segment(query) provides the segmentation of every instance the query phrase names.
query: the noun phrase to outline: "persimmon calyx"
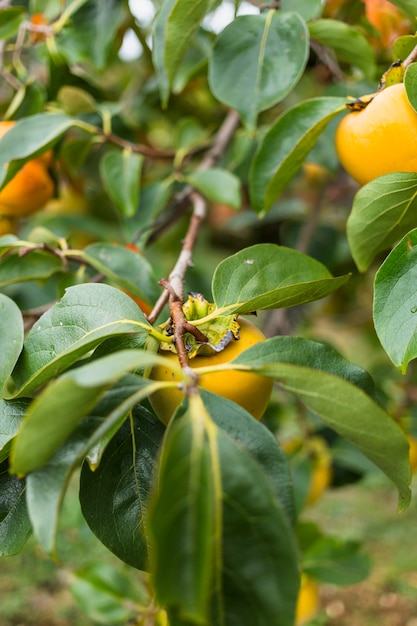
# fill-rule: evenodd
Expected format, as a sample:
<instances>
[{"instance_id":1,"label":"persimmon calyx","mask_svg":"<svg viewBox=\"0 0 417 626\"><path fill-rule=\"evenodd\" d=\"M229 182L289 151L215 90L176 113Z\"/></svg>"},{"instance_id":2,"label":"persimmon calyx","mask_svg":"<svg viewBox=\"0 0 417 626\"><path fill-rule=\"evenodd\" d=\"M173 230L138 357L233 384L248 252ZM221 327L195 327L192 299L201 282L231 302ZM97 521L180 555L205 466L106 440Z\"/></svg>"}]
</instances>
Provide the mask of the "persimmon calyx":
<instances>
[{"instance_id":1,"label":"persimmon calyx","mask_svg":"<svg viewBox=\"0 0 417 626\"><path fill-rule=\"evenodd\" d=\"M211 318L206 323L199 324L194 333L193 322L206 317L216 311L216 305L207 301L201 293L191 292L182 307L183 313L186 320L184 338L184 343L188 358L191 359L198 355L203 356L210 356L220 352L234 339L239 339L239 332L240 326L235 315L223 315ZM160 350L177 353L177 349L172 339L174 332L172 318L159 327L160 332L167 337L167 341L161 341Z\"/></svg>"}]
</instances>

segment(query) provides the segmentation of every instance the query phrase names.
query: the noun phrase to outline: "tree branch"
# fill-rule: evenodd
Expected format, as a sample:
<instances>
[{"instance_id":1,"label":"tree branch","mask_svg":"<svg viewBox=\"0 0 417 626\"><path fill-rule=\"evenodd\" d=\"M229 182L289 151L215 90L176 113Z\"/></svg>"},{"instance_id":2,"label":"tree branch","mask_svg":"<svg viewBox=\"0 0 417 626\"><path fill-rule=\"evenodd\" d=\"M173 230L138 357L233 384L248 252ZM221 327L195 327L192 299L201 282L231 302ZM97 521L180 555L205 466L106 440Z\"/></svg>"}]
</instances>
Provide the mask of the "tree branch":
<instances>
[{"instance_id":1,"label":"tree branch","mask_svg":"<svg viewBox=\"0 0 417 626\"><path fill-rule=\"evenodd\" d=\"M181 193L181 203L191 202L193 209L188 229L182 244L182 248L176 263L168 278L168 282L183 302L184 297L183 292L183 285L186 272L192 265L192 255L200 227L206 216L207 210L207 204L204 198L189 185ZM229 112L218 132L211 147L199 165L198 170L202 171L213 167L223 154L233 135L240 122L237 112L233 110ZM158 300L153 310L147 318L153 324L168 301L169 294L166 288Z\"/></svg>"}]
</instances>

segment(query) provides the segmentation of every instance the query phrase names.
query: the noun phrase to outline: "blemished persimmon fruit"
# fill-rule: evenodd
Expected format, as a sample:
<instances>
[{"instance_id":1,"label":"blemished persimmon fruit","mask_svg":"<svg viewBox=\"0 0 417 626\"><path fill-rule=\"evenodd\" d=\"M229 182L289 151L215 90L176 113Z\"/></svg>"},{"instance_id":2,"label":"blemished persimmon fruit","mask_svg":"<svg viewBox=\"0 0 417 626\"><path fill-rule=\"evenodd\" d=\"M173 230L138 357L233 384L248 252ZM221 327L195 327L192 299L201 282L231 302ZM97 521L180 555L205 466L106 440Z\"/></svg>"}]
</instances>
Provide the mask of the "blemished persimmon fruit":
<instances>
[{"instance_id":1,"label":"blemished persimmon fruit","mask_svg":"<svg viewBox=\"0 0 417 626\"><path fill-rule=\"evenodd\" d=\"M20 217L29 215L43 208L54 193L54 183L47 169L50 163L52 154L50 150L32 160L27 162L5 186L0 192L0 215L8 217ZM0 138L9 131L15 122L11 121L2 121L0 124Z\"/></svg>"},{"instance_id":2,"label":"blemished persimmon fruit","mask_svg":"<svg viewBox=\"0 0 417 626\"><path fill-rule=\"evenodd\" d=\"M417 114L409 102L403 82L387 87L378 93L363 110L349 112L341 121L336 130L335 139L336 150L340 161L345 170L359 183L363 185L380 176L394 172L417 172Z\"/></svg>"},{"instance_id":3,"label":"blemished persimmon fruit","mask_svg":"<svg viewBox=\"0 0 417 626\"><path fill-rule=\"evenodd\" d=\"M255 419L260 420L266 409L271 395L273 384L272 379L257 374L231 370L201 375L199 385L203 388L235 402L248 411ZM211 356L204 356L198 355L189 360L190 367L194 369L230 362L246 349L264 340L265 337L261 330L248 320L239 318L240 336L238 340L233 339L223 350ZM157 416L166 425L185 396L179 388L167 388L155 392L150 398L150 402ZM172 381L177 380L172 370L168 367L156 365L151 372L151 379L165 381ZM179 359L175 353L163 351L162 355L168 359Z\"/></svg>"}]
</instances>

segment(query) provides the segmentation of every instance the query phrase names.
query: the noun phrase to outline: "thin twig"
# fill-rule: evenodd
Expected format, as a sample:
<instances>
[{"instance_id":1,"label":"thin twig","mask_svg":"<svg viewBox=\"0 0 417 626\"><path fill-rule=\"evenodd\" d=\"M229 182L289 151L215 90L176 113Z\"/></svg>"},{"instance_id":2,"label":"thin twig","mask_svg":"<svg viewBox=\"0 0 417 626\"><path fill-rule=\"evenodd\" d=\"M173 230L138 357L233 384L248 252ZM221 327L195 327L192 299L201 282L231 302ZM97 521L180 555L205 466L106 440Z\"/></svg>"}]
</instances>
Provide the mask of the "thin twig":
<instances>
[{"instance_id":1,"label":"thin twig","mask_svg":"<svg viewBox=\"0 0 417 626\"><path fill-rule=\"evenodd\" d=\"M188 229L177 261L167 280L183 302L183 285L186 272L192 265L192 254L197 238L200 226L206 217L207 209L207 204L204 198L189 185L181 193L181 202L191 201L193 209ZM234 133L240 122L237 112L233 110L229 112L218 132L211 147L197 169L201 171L211 168L222 156ZM156 304L153 310L147 318L153 324L168 301L169 297L168 291L166 289L161 295Z\"/></svg>"}]
</instances>

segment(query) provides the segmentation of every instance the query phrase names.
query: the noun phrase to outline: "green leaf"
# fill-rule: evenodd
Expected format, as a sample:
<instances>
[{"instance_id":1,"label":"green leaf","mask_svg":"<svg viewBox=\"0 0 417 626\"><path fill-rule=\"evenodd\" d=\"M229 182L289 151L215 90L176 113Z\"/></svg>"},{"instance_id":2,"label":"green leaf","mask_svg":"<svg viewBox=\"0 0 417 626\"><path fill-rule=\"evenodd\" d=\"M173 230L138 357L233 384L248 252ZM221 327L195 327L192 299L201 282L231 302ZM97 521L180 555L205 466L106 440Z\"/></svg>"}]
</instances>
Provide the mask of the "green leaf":
<instances>
[{"instance_id":1,"label":"green leaf","mask_svg":"<svg viewBox=\"0 0 417 626\"><path fill-rule=\"evenodd\" d=\"M106 152L100 162L100 172L106 191L122 214L127 217L131 217L135 215L138 209L139 199L140 175L144 159L143 155L137 154L128 149L122 150L113 149Z\"/></svg>"},{"instance_id":2,"label":"green leaf","mask_svg":"<svg viewBox=\"0 0 417 626\"><path fill-rule=\"evenodd\" d=\"M148 566L148 550L147 541L144 531L144 518L147 511L147 504L154 478L154 473L160 447L165 428L151 413L142 407L136 407L131 418L127 420L106 448L99 466L93 473L86 463L82 468L80 487L80 500L83 514L90 528L100 540L106 546L123 561L138 569L146 570Z\"/></svg>"},{"instance_id":3,"label":"green leaf","mask_svg":"<svg viewBox=\"0 0 417 626\"><path fill-rule=\"evenodd\" d=\"M118 0L89 0L72 15L72 26L68 34L71 39L71 49L76 49L79 55L78 62L87 60L93 63L97 69L101 70L105 67L109 54L118 38L118 31L122 24L124 16L123 4Z\"/></svg>"},{"instance_id":4,"label":"green leaf","mask_svg":"<svg viewBox=\"0 0 417 626\"><path fill-rule=\"evenodd\" d=\"M407 96L410 103L413 108L417 111L417 99L416 95L417 87L417 76L416 67L415 63L411 63L407 68L404 77L404 84ZM417 43L417 39L414 43L414 47Z\"/></svg>"},{"instance_id":5,"label":"green leaf","mask_svg":"<svg viewBox=\"0 0 417 626\"><path fill-rule=\"evenodd\" d=\"M270 210L273 204L300 168L307 155L311 150L330 121L345 109L346 100L342 98L330 97L322 97L305 101L284 112L263 138L252 162L250 172L250 193L252 206L259 213L265 213Z\"/></svg>"},{"instance_id":6,"label":"green leaf","mask_svg":"<svg viewBox=\"0 0 417 626\"><path fill-rule=\"evenodd\" d=\"M80 427L44 466L31 473L26 479L27 489L26 501L34 535L44 551L56 559L56 538L61 507L70 479L74 471L80 464L80 454L84 449L89 437L98 425L90 420L83 423Z\"/></svg>"},{"instance_id":7,"label":"green leaf","mask_svg":"<svg viewBox=\"0 0 417 626\"><path fill-rule=\"evenodd\" d=\"M256 355L257 351L251 351L250 356L251 367L261 366L266 362L278 362L316 369L342 378L361 389L375 401L379 403L379 396L373 379L367 371L346 359L338 352L332 346L300 337L279 336L263 341L259 353L259 361ZM245 353L245 362L250 353ZM240 362L240 356L233 362Z\"/></svg>"},{"instance_id":8,"label":"green leaf","mask_svg":"<svg viewBox=\"0 0 417 626\"><path fill-rule=\"evenodd\" d=\"M209 82L212 93L222 102L238 111L245 125L251 130L255 129L258 114L284 99L297 83L301 77L308 58L309 43L307 26L299 14L272 10L258 15L249 15L239 16L222 31L215 42L209 65Z\"/></svg>"},{"instance_id":9,"label":"green leaf","mask_svg":"<svg viewBox=\"0 0 417 626\"><path fill-rule=\"evenodd\" d=\"M362 33L354 27L337 20L329 19L318 19L308 24L311 38L319 43L332 49L341 62L350 64L351 66L359 68L370 79L374 79L376 70L375 55L372 47Z\"/></svg>"},{"instance_id":10,"label":"green leaf","mask_svg":"<svg viewBox=\"0 0 417 626\"><path fill-rule=\"evenodd\" d=\"M392 3L408 14L411 18L415 18L417 14L417 4L416 0L390 0Z\"/></svg>"},{"instance_id":11,"label":"green leaf","mask_svg":"<svg viewBox=\"0 0 417 626\"><path fill-rule=\"evenodd\" d=\"M12 400L8 401L0 398L0 464L9 456L11 443L18 431L29 406L31 400L27 399Z\"/></svg>"},{"instance_id":12,"label":"green leaf","mask_svg":"<svg viewBox=\"0 0 417 626\"><path fill-rule=\"evenodd\" d=\"M11 7L5 8L0 10L0 39L3 40L10 38L16 35L18 31L21 24L25 18L25 12L24 7L20 6L18 7Z\"/></svg>"},{"instance_id":13,"label":"green leaf","mask_svg":"<svg viewBox=\"0 0 417 626\"><path fill-rule=\"evenodd\" d=\"M193 36L199 27L201 21L210 5L210 0L195 0L191 3L187 0L164 0L154 23L153 36L153 60L159 79L159 86L163 105L167 105L170 89Z\"/></svg>"},{"instance_id":14,"label":"green leaf","mask_svg":"<svg viewBox=\"0 0 417 626\"><path fill-rule=\"evenodd\" d=\"M355 196L351 212L347 222L347 236L353 258L359 270L364 271L368 268L375 256L398 242L410 229L415 227L417 223L417 174L411 173L391 173L373 180L361 188Z\"/></svg>"},{"instance_id":15,"label":"green leaf","mask_svg":"<svg viewBox=\"0 0 417 626\"><path fill-rule=\"evenodd\" d=\"M0 352L1 356L0 365L0 390L2 390L6 382L11 374L19 356L23 346L24 334L24 327L22 315L19 308L14 301L5 295L0 293Z\"/></svg>"},{"instance_id":16,"label":"green leaf","mask_svg":"<svg viewBox=\"0 0 417 626\"><path fill-rule=\"evenodd\" d=\"M92 95L86 91L78 87L66 85L59 90L57 97L57 100L66 114L71 115L79 115L87 113L96 112L98 107L96 102Z\"/></svg>"},{"instance_id":17,"label":"green leaf","mask_svg":"<svg viewBox=\"0 0 417 626\"><path fill-rule=\"evenodd\" d=\"M267 476L273 488L275 495L280 502L290 521L294 523L295 517L294 498L291 477L286 453L280 447L276 437L260 422L254 418L240 406L231 401L200 388L201 397L210 416L217 426L223 430L234 440L243 447L259 465Z\"/></svg>"},{"instance_id":18,"label":"green leaf","mask_svg":"<svg viewBox=\"0 0 417 626\"><path fill-rule=\"evenodd\" d=\"M105 392L88 416L46 464L29 474L27 478L27 499L29 514L35 536L46 553L57 559L56 542L60 510L70 479L74 472L88 456L89 467L97 469L108 444L124 422L129 411L137 405L143 388L143 379L136 375L128 375L123 377L113 388ZM97 528L93 525L92 531L100 530L101 526L97 523ZM59 405L56 412L60 412Z\"/></svg>"},{"instance_id":19,"label":"green leaf","mask_svg":"<svg viewBox=\"0 0 417 626\"><path fill-rule=\"evenodd\" d=\"M241 184L240 179L230 172L217 168L213 168L208 170L194 172L186 176L185 180L203 194L209 201L225 204L235 209L239 209L242 205Z\"/></svg>"},{"instance_id":20,"label":"green leaf","mask_svg":"<svg viewBox=\"0 0 417 626\"><path fill-rule=\"evenodd\" d=\"M19 389L18 393L22 395L39 386L74 363L82 356L106 339L113 336L133 333L147 335L151 328L139 308L130 297L115 288L102 284L83 284L68 288L63 298L40 318L27 336L22 353L13 373L13 378Z\"/></svg>"},{"instance_id":21,"label":"green leaf","mask_svg":"<svg viewBox=\"0 0 417 626\"><path fill-rule=\"evenodd\" d=\"M9 474L8 467L8 461L4 461L0 466L0 556L11 556L20 552L24 546L31 532L31 527L27 512L25 496L25 491L26 487L24 482Z\"/></svg>"},{"instance_id":22,"label":"green leaf","mask_svg":"<svg viewBox=\"0 0 417 626\"><path fill-rule=\"evenodd\" d=\"M170 422L161 452L155 492L151 499L147 522L150 541L150 564L157 601L180 619L179 623L208 623L208 606L213 574L215 552L219 553L220 510L219 460L211 432L213 427L204 409L199 411L193 410Z\"/></svg>"},{"instance_id":23,"label":"green leaf","mask_svg":"<svg viewBox=\"0 0 417 626\"><path fill-rule=\"evenodd\" d=\"M56 113L39 113L39 114L20 119L15 124L0 140L0 189L6 184L28 160L39 155L51 147L73 126L80 125L78 121L65 115Z\"/></svg>"},{"instance_id":24,"label":"green leaf","mask_svg":"<svg viewBox=\"0 0 417 626\"><path fill-rule=\"evenodd\" d=\"M392 58L397 59L405 60L409 54L415 47L417 43L417 35L416 34L412 35L406 35L399 37L393 42L392 47L393 55L392 53ZM412 63L407 69L408 69L414 65ZM416 15L417 13L417 7L416 9Z\"/></svg>"},{"instance_id":25,"label":"green leaf","mask_svg":"<svg viewBox=\"0 0 417 626\"><path fill-rule=\"evenodd\" d=\"M214 595L213 601L215 618L211 623L215 625L240 626L244 624L257 624L261 626L293 626L299 582L298 548L295 544L293 533L266 477L257 464L246 451L222 431L218 431L218 453L220 458L223 495L221 585Z\"/></svg>"},{"instance_id":26,"label":"green leaf","mask_svg":"<svg viewBox=\"0 0 417 626\"><path fill-rule=\"evenodd\" d=\"M282 0L280 4L280 9L283 11L293 11L299 13L306 21L317 18L321 14L322 10L322 0Z\"/></svg>"},{"instance_id":27,"label":"green leaf","mask_svg":"<svg viewBox=\"0 0 417 626\"><path fill-rule=\"evenodd\" d=\"M236 365L249 366L261 374L274 378L280 386L296 395L332 429L352 443L389 477L399 491L399 509L403 510L410 504L410 491L409 487L411 476L409 461L409 444L403 431L393 419L370 397L360 388L340 376L319 369L320 362L312 367L309 357L305 365L297 357L296 362L281 362L280 352L281 338L277 337L262 342L242 352L233 362L218 367L222 369L237 369Z\"/></svg>"},{"instance_id":28,"label":"green leaf","mask_svg":"<svg viewBox=\"0 0 417 626\"><path fill-rule=\"evenodd\" d=\"M157 600L168 609L170 620L173 624L209 623L215 626L239 626L243 623L264 625L289 626L293 625L298 586L297 550L287 517L279 504L269 480L258 463L242 444L214 425L199 397L191 396L187 413L177 415L169 425L162 451L157 487L149 513L149 525L151 541L151 561Z\"/></svg>"},{"instance_id":29,"label":"green leaf","mask_svg":"<svg viewBox=\"0 0 417 626\"><path fill-rule=\"evenodd\" d=\"M14 254L6 257L0 260L0 287L22 282L34 280L44 280L56 273L63 270L63 263L59 256L43 250L33 250L21 256Z\"/></svg>"},{"instance_id":30,"label":"green leaf","mask_svg":"<svg viewBox=\"0 0 417 626\"><path fill-rule=\"evenodd\" d=\"M370 572L370 561L369 556L360 551L361 545L354 541L345 541L340 538L336 538L328 537L322 537L306 550L303 554L303 571L307 574L319 581L326 583L338 585L351 585L356 584L366 579Z\"/></svg>"},{"instance_id":31,"label":"green leaf","mask_svg":"<svg viewBox=\"0 0 417 626\"><path fill-rule=\"evenodd\" d=\"M113 624L117 625L131 623L137 616L139 605L149 604L149 599L146 595L145 589L141 588L140 581L134 580L128 571L124 571L119 567L101 561L97 563L90 563L74 572L70 582L71 593L78 605L86 616L96 624Z\"/></svg>"},{"instance_id":32,"label":"green leaf","mask_svg":"<svg viewBox=\"0 0 417 626\"><path fill-rule=\"evenodd\" d=\"M417 289L414 278L416 270L417 258L417 228L407 234L385 259L375 276L373 314L375 329L382 346L396 367L405 373L409 362L417 357Z\"/></svg>"},{"instance_id":33,"label":"green leaf","mask_svg":"<svg viewBox=\"0 0 417 626\"><path fill-rule=\"evenodd\" d=\"M39 394L30 407L20 430L19 435L14 441L11 468L14 474L24 475L44 465L73 432L82 419L86 417L107 389L113 385L127 373L159 362L173 369L180 369L178 365L148 351L136 350L122 350L67 372L52 382ZM167 383L139 379L138 386L133 402L137 403ZM133 407L129 402L125 408L125 413ZM58 416L58 423L50 418L52 414ZM115 420L120 419L118 413Z\"/></svg>"},{"instance_id":34,"label":"green leaf","mask_svg":"<svg viewBox=\"0 0 417 626\"><path fill-rule=\"evenodd\" d=\"M262 309L272 309L297 305L324 297L336 289L348 280L348 276L333 278L325 266L308 256L291 249L273 244L258 244L247 248L227 258L218 265L213 275L212 288L213 297L217 307L227 309L228 314L247 313Z\"/></svg>"},{"instance_id":35,"label":"green leaf","mask_svg":"<svg viewBox=\"0 0 417 626\"><path fill-rule=\"evenodd\" d=\"M141 298L150 303L154 302L160 294L157 288L157 281L154 275L152 266L147 259L140 254L121 246L103 243L98 243L87 246L83 252L83 258L93 267L99 272L103 274L115 285L130 292L136 297Z\"/></svg>"}]
</instances>

